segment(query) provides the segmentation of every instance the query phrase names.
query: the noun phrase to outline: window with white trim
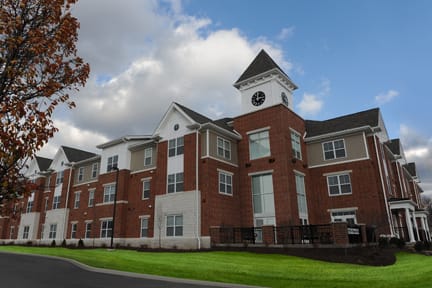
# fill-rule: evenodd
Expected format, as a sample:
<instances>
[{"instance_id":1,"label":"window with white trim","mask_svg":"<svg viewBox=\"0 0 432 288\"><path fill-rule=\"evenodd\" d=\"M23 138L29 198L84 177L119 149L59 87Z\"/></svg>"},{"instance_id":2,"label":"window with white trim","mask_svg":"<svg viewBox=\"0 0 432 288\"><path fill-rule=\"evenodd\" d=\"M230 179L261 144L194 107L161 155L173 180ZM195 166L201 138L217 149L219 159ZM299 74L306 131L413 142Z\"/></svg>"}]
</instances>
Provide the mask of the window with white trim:
<instances>
[{"instance_id":1,"label":"window with white trim","mask_svg":"<svg viewBox=\"0 0 432 288\"><path fill-rule=\"evenodd\" d=\"M100 238L110 238L112 234L113 221L110 219L108 220L102 220L101 223L101 227Z\"/></svg>"},{"instance_id":2,"label":"window with white trim","mask_svg":"<svg viewBox=\"0 0 432 288\"><path fill-rule=\"evenodd\" d=\"M166 236L168 237L183 236L183 216L181 215L168 215L166 219Z\"/></svg>"},{"instance_id":3,"label":"window with white trim","mask_svg":"<svg viewBox=\"0 0 432 288\"><path fill-rule=\"evenodd\" d=\"M143 201L145 199L149 199L150 197L150 179L143 179L142 184L142 197Z\"/></svg>"},{"instance_id":4,"label":"window with white trim","mask_svg":"<svg viewBox=\"0 0 432 288\"><path fill-rule=\"evenodd\" d=\"M48 209L49 203L49 199L47 196L45 199L44 211L47 211Z\"/></svg>"},{"instance_id":5,"label":"window with white trim","mask_svg":"<svg viewBox=\"0 0 432 288\"><path fill-rule=\"evenodd\" d=\"M22 238L24 239L28 239L29 237L29 232L30 226L24 226L23 230L23 234Z\"/></svg>"},{"instance_id":6,"label":"window with white trim","mask_svg":"<svg viewBox=\"0 0 432 288\"><path fill-rule=\"evenodd\" d=\"M170 193L182 192L184 188L183 185L183 172L179 173L171 174L168 175L168 183L167 192Z\"/></svg>"},{"instance_id":7,"label":"window with white trim","mask_svg":"<svg viewBox=\"0 0 432 288\"><path fill-rule=\"evenodd\" d=\"M153 163L153 148L151 147L144 149L144 166L149 166L153 164L152 161Z\"/></svg>"},{"instance_id":8,"label":"window with white trim","mask_svg":"<svg viewBox=\"0 0 432 288\"><path fill-rule=\"evenodd\" d=\"M168 155L169 157L173 157L178 155L182 155L184 152L184 139L183 137L179 137L179 138L170 139L168 145Z\"/></svg>"},{"instance_id":9,"label":"window with white trim","mask_svg":"<svg viewBox=\"0 0 432 288\"><path fill-rule=\"evenodd\" d=\"M233 186L232 177L233 175L234 174L223 171L219 171L219 193L228 195L232 195L233 193Z\"/></svg>"},{"instance_id":10,"label":"window with white trim","mask_svg":"<svg viewBox=\"0 0 432 288\"><path fill-rule=\"evenodd\" d=\"M347 157L346 156L344 140L340 139L341 140L336 140L323 143L324 159L328 160Z\"/></svg>"},{"instance_id":11,"label":"window with white trim","mask_svg":"<svg viewBox=\"0 0 432 288\"><path fill-rule=\"evenodd\" d=\"M346 222L349 224L355 224L357 223L356 216L356 210L345 210L343 211L332 211L331 214L331 221L334 222Z\"/></svg>"},{"instance_id":12,"label":"window with white trim","mask_svg":"<svg viewBox=\"0 0 432 288\"><path fill-rule=\"evenodd\" d=\"M77 227L77 223L72 223L71 226L71 239L76 239Z\"/></svg>"},{"instance_id":13,"label":"window with white trim","mask_svg":"<svg viewBox=\"0 0 432 288\"><path fill-rule=\"evenodd\" d=\"M328 189L330 197L331 196L348 194L352 193L350 176L349 173L343 173L345 174L333 175L327 176Z\"/></svg>"},{"instance_id":14,"label":"window with white trim","mask_svg":"<svg viewBox=\"0 0 432 288\"><path fill-rule=\"evenodd\" d=\"M78 172L78 182L82 182L84 179L84 167L79 167Z\"/></svg>"},{"instance_id":15,"label":"window with white trim","mask_svg":"<svg viewBox=\"0 0 432 288\"><path fill-rule=\"evenodd\" d=\"M91 238L92 223L91 222L87 222L85 225L85 238L87 239Z\"/></svg>"},{"instance_id":16,"label":"window with white trim","mask_svg":"<svg viewBox=\"0 0 432 288\"><path fill-rule=\"evenodd\" d=\"M51 239L55 239L56 237L57 228L57 224L50 224L49 237L47 238Z\"/></svg>"},{"instance_id":17,"label":"window with white trim","mask_svg":"<svg viewBox=\"0 0 432 288\"><path fill-rule=\"evenodd\" d=\"M148 237L148 217L142 217L140 220L141 223L140 228L140 236L141 238Z\"/></svg>"},{"instance_id":18,"label":"window with white trim","mask_svg":"<svg viewBox=\"0 0 432 288\"><path fill-rule=\"evenodd\" d=\"M94 179L98 176L98 172L99 166L98 168L99 164L97 163L93 163L92 166L91 178Z\"/></svg>"},{"instance_id":19,"label":"window with white trim","mask_svg":"<svg viewBox=\"0 0 432 288\"><path fill-rule=\"evenodd\" d=\"M88 207L93 207L94 203L94 199L95 189L91 189L87 191L89 192L88 204Z\"/></svg>"},{"instance_id":20,"label":"window with white trim","mask_svg":"<svg viewBox=\"0 0 432 288\"><path fill-rule=\"evenodd\" d=\"M115 156L108 157L107 162L107 172L109 172L113 170L114 168L118 167L118 155L113 155Z\"/></svg>"},{"instance_id":21,"label":"window with white trim","mask_svg":"<svg viewBox=\"0 0 432 288\"><path fill-rule=\"evenodd\" d=\"M300 219L307 219L308 213L306 196L305 185L304 176L296 173L295 175L296 185L297 200L298 204L299 216Z\"/></svg>"},{"instance_id":22,"label":"window with white trim","mask_svg":"<svg viewBox=\"0 0 432 288\"><path fill-rule=\"evenodd\" d=\"M64 171L58 171L56 175L56 185L59 185L63 183L64 177Z\"/></svg>"},{"instance_id":23,"label":"window with white trim","mask_svg":"<svg viewBox=\"0 0 432 288\"><path fill-rule=\"evenodd\" d=\"M249 134L249 144L250 158L251 160L269 156L271 155L270 150L269 131L262 131L255 133Z\"/></svg>"},{"instance_id":24,"label":"window with white trim","mask_svg":"<svg viewBox=\"0 0 432 288\"><path fill-rule=\"evenodd\" d=\"M79 208L80 204L80 194L81 194L80 192L76 192L75 194L74 205L74 209L75 209Z\"/></svg>"},{"instance_id":25,"label":"window with white trim","mask_svg":"<svg viewBox=\"0 0 432 288\"><path fill-rule=\"evenodd\" d=\"M58 196L54 196L53 199L53 209L59 209L60 207L60 205L61 195L56 195Z\"/></svg>"},{"instance_id":26,"label":"window with white trim","mask_svg":"<svg viewBox=\"0 0 432 288\"><path fill-rule=\"evenodd\" d=\"M115 184L112 184L104 186L104 188L103 203L105 203L114 202L116 185Z\"/></svg>"},{"instance_id":27,"label":"window with white trim","mask_svg":"<svg viewBox=\"0 0 432 288\"><path fill-rule=\"evenodd\" d=\"M291 131L291 136L292 152L292 156L300 160L302 159L301 146L301 139L299 134L293 131Z\"/></svg>"},{"instance_id":28,"label":"window with white trim","mask_svg":"<svg viewBox=\"0 0 432 288\"><path fill-rule=\"evenodd\" d=\"M231 158L231 142L221 137L217 137L217 155L220 157L230 160Z\"/></svg>"},{"instance_id":29,"label":"window with white trim","mask_svg":"<svg viewBox=\"0 0 432 288\"><path fill-rule=\"evenodd\" d=\"M26 213L31 213L32 211L33 206L34 202L30 200L28 200L26 209Z\"/></svg>"}]
</instances>

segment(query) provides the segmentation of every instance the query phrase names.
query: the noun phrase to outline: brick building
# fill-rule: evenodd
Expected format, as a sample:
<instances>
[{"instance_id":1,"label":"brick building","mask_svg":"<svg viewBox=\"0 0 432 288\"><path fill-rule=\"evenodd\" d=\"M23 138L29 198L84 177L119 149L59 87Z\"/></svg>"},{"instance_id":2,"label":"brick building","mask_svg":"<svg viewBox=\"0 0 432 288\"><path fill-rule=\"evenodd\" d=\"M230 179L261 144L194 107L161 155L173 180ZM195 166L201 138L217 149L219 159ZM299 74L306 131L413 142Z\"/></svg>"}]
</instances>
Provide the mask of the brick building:
<instances>
[{"instance_id":1,"label":"brick building","mask_svg":"<svg viewBox=\"0 0 432 288\"><path fill-rule=\"evenodd\" d=\"M348 234L347 225L357 224L363 227L372 227L376 234L399 237L409 242L430 239L426 213L421 203L419 182L414 163L407 163L399 139L389 139L380 111L376 108L324 121L305 120L294 112L292 93L297 87L263 49L234 84L241 94L242 114L236 117L213 120L177 103L172 103L153 134L125 136L97 146L102 152L98 155L65 146L61 146L53 159L35 157L29 167L26 177L40 186L29 197L18 199L11 207L11 215L0 217L0 239L4 241L44 243L49 244L54 240L75 243L82 238L87 246L109 245L112 232L115 244L133 246L193 248L209 247L212 242L221 242L222 232L231 231L233 237L239 227L242 239L258 243L282 244L282 231L305 231L306 227L318 229L332 225L332 240L338 235L334 227L343 227L344 234ZM302 243L310 243L312 230L308 230L309 239L302 234Z\"/></svg>"}]
</instances>

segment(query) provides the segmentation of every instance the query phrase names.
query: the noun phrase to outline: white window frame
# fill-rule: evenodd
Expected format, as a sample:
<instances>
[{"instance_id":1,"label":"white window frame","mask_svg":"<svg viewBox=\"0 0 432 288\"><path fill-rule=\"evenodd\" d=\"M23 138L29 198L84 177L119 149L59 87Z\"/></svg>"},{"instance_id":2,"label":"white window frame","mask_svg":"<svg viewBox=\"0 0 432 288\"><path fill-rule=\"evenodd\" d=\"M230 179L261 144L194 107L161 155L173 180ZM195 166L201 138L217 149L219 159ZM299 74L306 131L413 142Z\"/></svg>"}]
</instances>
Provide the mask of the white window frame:
<instances>
[{"instance_id":1,"label":"white window frame","mask_svg":"<svg viewBox=\"0 0 432 288\"><path fill-rule=\"evenodd\" d=\"M301 219L302 225L308 221L308 209L306 191L305 180L305 176L304 174L295 172L295 180L296 186L297 202L298 206L299 218ZM304 203L304 208L303 206Z\"/></svg>"},{"instance_id":2,"label":"white window frame","mask_svg":"<svg viewBox=\"0 0 432 288\"><path fill-rule=\"evenodd\" d=\"M84 179L84 167L79 167L78 172L78 182L82 182Z\"/></svg>"},{"instance_id":3,"label":"white window frame","mask_svg":"<svg viewBox=\"0 0 432 288\"><path fill-rule=\"evenodd\" d=\"M22 239L29 239L29 236L30 226L27 225L23 227L23 232Z\"/></svg>"},{"instance_id":4,"label":"white window frame","mask_svg":"<svg viewBox=\"0 0 432 288\"><path fill-rule=\"evenodd\" d=\"M292 156L297 159L302 160L301 141L301 134L293 130L291 130L291 138L292 152Z\"/></svg>"},{"instance_id":5,"label":"white window frame","mask_svg":"<svg viewBox=\"0 0 432 288\"><path fill-rule=\"evenodd\" d=\"M352 188L351 177L349 172L344 172L342 173L326 175L327 179L328 195L330 196L334 196L351 195L352 193ZM351 190L347 193L348 192L342 192L342 186L346 186L349 185L350 189ZM337 187L338 189L338 193L331 193L331 187ZM329 183L332 181L329 179L337 179L337 183L333 184ZM345 180L347 176L349 181L350 182L346 182L342 183L341 180Z\"/></svg>"},{"instance_id":6,"label":"white window frame","mask_svg":"<svg viewBox=\"0 0 432 288\"><path fill-rule=\"evenodd\" d=\"M144 200L149 199L151 194L151 178L146 178L142 179L142 195L141 199ZM147 193L148 191L148 195L146 195ZM145 185L148 184L148 186Z\"/></svg>"},{"instance_id":7,"label":"white window frame","mask_svg":"<svg viewBox=\"0 0 432 288\"><path fill-rule=\"evenodd\" d=\"M69 238L74 239L76 239L77 228L78 224L76 223L71 223L71 237Z\"/></svg>"},{"instance_id":8,"label":"white window frame","mask_svg":"<svg viewBox=\"0 0 432 288\"><path fill-rule=\"evenodd\" d=\"M26 213L31 213L33 208L34 201L32 200L28 200L26 209Z\"/></svg>"},{"instance_id":9,"label":"white window frame","mask_svg":"<svg viewBox=\"0 0 432 288\"><path fill-rule=\"evenodd\" d=\"M95 192L96 189L94 187L93 189L89 189L88 191L89 195L88 200L88 207L92 207L94 206Z\"/></svg>"},{"instance_id":10,"label":"white window frame","mask_svg":"<svg viewBox=\"0 0 432 288\"><path fill-rule=\"evenodd\" d=\"M93 179L97 178L98 174L99 164L97 163L93 163L92 165L91 178Z\"/></svg>"},{"instance_id":11,"label":"white window frame","mask_svg":"<svg viewBox=\"0 0 432 288\"><path fill-rule=\"evenodd\" d=\"M153 147L147 147L149 148L145 148L144 153L144 165L145 167L153 165Z\"/></svg>"},{"instance_id":12,"label":"white window frame","mask_svg":"<svg viewBox=\"0 0 432 288\"><path fill-rule=\"evenodd\" d=\"M113 220L111 219L103 219L102 221L101 219L100 237L101 238L110 238L112 234L112 228ZM111 226L110 224L111 222Z\"/></svg>"},{"instance_id":13,"label":"white window frame","mask_svg":"<svg viewBox=\"0 0 432 288\"><path fill-rule=\"evenodd\" d=\"M150 235L148 235L149 229L149 225L148 227L149 221L149 216L141 216L140 219L140 238L146 238ZM145 233L142 232L146 231L145 232Z\"/></svg>"},{"instance_id":14,"label":"white window frame","mask_svg":"<svg viewBox=\"0 0 432 288\"><path fill-rule=\"evenodd\" d=\"M168 140L168 157L175 157L175 156L184 154L184 138L183 136L181 137L175 138Z\"/></svg>"},{"instance_id":15,"label":"white window frame","mask_svg":"<svg viewBox=\"0 0 432 288\"><path fill-rule=\"evenodd\" d=\"M81 192L75 192L74 205L74 209L78 209L80 205L80 198L81 198L80 196Z\"/></svg>"},{"instance_id":16,"label":"white window frame","mask_svg":"<svg viewBox=\"0 0 432 288\"><path fill-rule=\"evenodd\" d=\"M167 178L167 194L182 192L184 191L184 173L182 172L178 173L169 174ZM170 187L173 187L173 190L171 191L170 192Z\"/></svg>"},{"instance_id":17,"label":"white window frame","mask_svg":"<svg viewBox=\"0 0 432 288\"><path fill-rule=\"evenodd\" d=\"M231 196L233 195L233 173L218 169L218 189L220 194Z\"/></svg>"},{"instance_id":18,"label":"white window frame","mask_svg":"<svg viewBox=\"0 0 432 288\"><path fill-rule=\"evenodd\" d=\"M86 239L93 238L91 237L92 229L92 222L86 222L85 225L85 233L84 238Z\"/></svg>"},{"instance_id":19,"label":"white window frame","mask_svg":"<svg viewBox=\"0 0 432 288\"><path fill-rule=\"evenodd\" d=\"M56 186L57 186L63 183L64 177L64 170L60 171L59 170L56 174Z\"/></svg>"},{"instance_id":20,"label":"white window frame","mask_svg":"<svg viewBox=\"0 0 432 288\"><path fill-rule=\"evenodd\" d=\"M61 199L61 195L54 195L53 200L53 204L52 208L53 210L56 209L60 209Z\"/></svg>"},{"instance_id":21,"label":"white window frame","mask_svg":"<svg viewBox=\"0 0 432 288\"><path fill-rule=\"evenodd\" d=\"M113 203L115 198L116 190L116 185L115 183L111 183L111 184L104 185L103 202L104 203Z\"/></svg>"},{"instance_id":22,"label":"white window frame","mask_svg":"<svg viewBox=\"0 0 432 288\"><path fill-rule=\"evenodd\" d=\"M347 155L346 150L345 140L343 139L336 139L338 140L327 141L322 143L323 156L324 160L332 160L342 158L346 158ZM336 142L339 143L341 142L343 144L343 148L336 148ZM343 151L343 155L337 155L338 153L338 151ZM332 157L327 157L326 153L331 153ZM328 147L326 150L326 145L329 145L327 144L331 144L331 147Z\"/></svg>"},{"instance_id":23,"label":"white window frame","mask_svg":"<svg viewBox=\"0 0 432 288\"><path fill-rule=\"evenodd\" d=\"M109 157L108 156L107 163L107 172L109 172L113 170L113 168L118 167L118 159L119 159L118 155L114 155Z\"/></svg>"},{"instance_id":24,"label":"white window frame","mask_svg":"<svg viewBox=\"0 0 432 288\"><path fill-rule=\"evenodd\" d=\"M253 160L271 156L270 137L270 133L269 129L262 129L246 133L248 134L250 160ZM257 155L253 154L254 152L258 152ZM255 137L258 137L255 139L251 139ZM262 145L263 142L266 145ZM268 147L268 149L264 149ZM259 150L264 150L262 151Z\"/></svg>"},{"instance_id":25,"label":"white window frame","mask_svg":"<svg viewBox=\"0 0 432 288\"><path fill-rule=\"evenodd\" d=\"M231 160L231 141L227 140L226 139L219 136L217 136L217 155L228 160Z\"/></svg>"},{"instance_id":26,"label":"white window frame","mask_svg":"<svg viewBox=\"0 0 432 288\"><path fill-rule=\"evenodd\" d=\"M349 219L353 219L353 224L357 224L357 208L342 208L338 209L335 209L329 210L331 219L331 222L345 222L349 223L351 222L346 220Z\"/></svg>"},{"instance_id":27,"label":"white window frame","mask_svg":"<svg viewBox=\"0 0 432 288\"><path fill-rule=\"evenodd\" d=\"M47 238L52 239L56 239L57 227L57 223L53 223L55 224L50 224L49 237Z\"/></svg>"},{"instance_id":28,"label":"white window frame","mask_svg":"<svg viewBox=\"0 0 432 288\"><path fill-rule=\"evenodd\" d=\"M166 237L182 237L184 233L183 215L181 214L175 214L171 215L167 215L166 218ZM168 232L172 230L172 234ZM173 222L170 225L169 222ZM169 220L172 219L172 221Z\"/></svg>"}]
</instances>

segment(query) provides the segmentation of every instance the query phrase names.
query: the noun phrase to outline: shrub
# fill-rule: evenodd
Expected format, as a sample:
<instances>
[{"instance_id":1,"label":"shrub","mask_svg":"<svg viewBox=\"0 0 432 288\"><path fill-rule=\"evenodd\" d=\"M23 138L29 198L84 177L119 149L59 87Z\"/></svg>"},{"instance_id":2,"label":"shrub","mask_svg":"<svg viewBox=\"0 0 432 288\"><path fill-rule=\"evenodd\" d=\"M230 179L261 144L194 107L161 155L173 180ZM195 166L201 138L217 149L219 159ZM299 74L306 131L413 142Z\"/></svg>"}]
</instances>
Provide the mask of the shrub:
<instances>
[{"instance_id":1,"label":"shrub","mask_svg":"<svg viewBox=\"0 0 432 288\"><path fill-rule=\"evenodd\" d=\"M84 247L84 243L82 239L79 239L78 244L78 248L83 248Z\"/></svg>"},{"instance_id":2,"label":"shrub","mask_svg":"<svg viewBox=\"0 0 432 288\"><path fill-rule=\"evenodd\" d=\"M61 247L66 247L67 245L66 240L64 239L61 244Z\"/></svg>"},{"instance_id":3,"label":"shrub","mask_svg":"<svg viewBox=\"0 0 432 288\"><path fill-rule=\"evenodd\" d=\"M388 248L389 244L389 241L387 237L380 237L378 241L378 244L380 248Z\"/></svg>"},{"instance_id":4,"label":"shrub","mask_svg":"<svg viewBox=\"0 0 432 288\"><path fill-rule=\"evenodd\" d=\"M422 241L417 241L414 246L414 249L418 252L425 250L425 243Z\"/></svg>"},{"instance_id":5,"label":"shrub","mask_svg":"<svg viewBox=\"0 0 432 288\"><path fill-rule=\"evenodd\" d=\"M392 247L403 248L405 245L405 241L401 239L396 237L392 237L389 242L389 245Z\"/></svg>"},{"instance_id":6,"label":"shrub","mask_svg":"<svg viewBox=\"0 0 432 288\"><path fill-rule=\"evenodd\" d=\"M56 241L54 240L52 240L51 245L51 247L56 247Z\"/></svg>"}]
</instances>

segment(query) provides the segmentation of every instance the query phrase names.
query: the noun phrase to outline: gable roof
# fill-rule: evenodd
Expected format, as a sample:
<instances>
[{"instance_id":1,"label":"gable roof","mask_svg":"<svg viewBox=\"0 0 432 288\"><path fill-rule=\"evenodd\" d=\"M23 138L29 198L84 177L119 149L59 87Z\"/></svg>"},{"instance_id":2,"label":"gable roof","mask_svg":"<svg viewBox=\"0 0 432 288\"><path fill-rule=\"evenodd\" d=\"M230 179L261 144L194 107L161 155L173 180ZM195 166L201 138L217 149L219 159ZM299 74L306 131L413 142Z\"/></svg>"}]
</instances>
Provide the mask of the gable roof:
<instances>
[{"instance_id":1,"label":"gable roof","mask_svg":"<svg viewBox=\"0 0 432 288\"><path fill-rule=\"evenodd\" d=\"M38 166L41 172L42 171L47 171L52 162L52 159L44 158L45 157L36 156L36 161Z\"/></svg>"},{"instance_id":2,"label":"gable roof","mask_svg":"<svg viewBox=\"0 0 432 288\"><path fill-rule=\"evenodd\" d=\"M417 176L416 170L416 166L414 162L410 162L412 163L408 163L402 166L409 172L409 174L414 178L418 177Z\"/></svg>"},{"instance_id":3,"label":"gable roof","mask_svg":"<svg viewBox=\"0 0 432 288\"><path fill-rule=\"evenodd\" d=\"M391 140L385 143L385 144L390 150L394 155L401 155L401 152L400 139L391 139Z\"/></svg>"},{"instance_id":4,"label":"gable roof","mask_svg":"<svg viewBox=\"0 0 432 288\"><path fill-rule=\"evenodd\" d=\"M78 162L92 157L97 156L97 154L81 150L78 149L65 146L61 146L64 152L66 157L70 163L74 162Z\"/></svg>"},{"instance_id":5,"label":"gable roof","mask_svg":"<svg viewBox=\"0 0 432 288\"><path fill-rule=\"evenodd\" d=\"M379 126L379 121L380 115L379 108L375 108L368 110L359 112L331 119L322 121L306 120L306 138L338 132L368 126L373 128Z\"/></svg>"}]
</instances>

